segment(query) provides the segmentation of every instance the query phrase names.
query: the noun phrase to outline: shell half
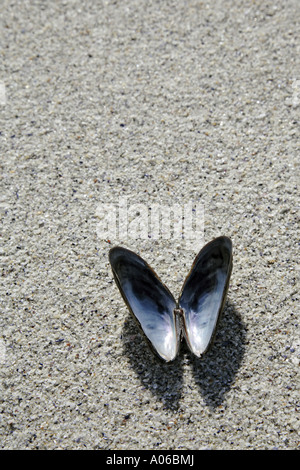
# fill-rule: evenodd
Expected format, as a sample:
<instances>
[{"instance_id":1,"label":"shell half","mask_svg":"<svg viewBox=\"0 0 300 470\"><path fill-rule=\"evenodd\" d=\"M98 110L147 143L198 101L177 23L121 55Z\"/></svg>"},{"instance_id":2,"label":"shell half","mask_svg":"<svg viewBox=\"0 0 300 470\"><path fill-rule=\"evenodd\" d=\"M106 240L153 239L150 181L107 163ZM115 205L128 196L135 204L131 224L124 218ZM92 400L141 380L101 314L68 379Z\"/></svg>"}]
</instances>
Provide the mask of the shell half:
<instances>
[{"instance_id":1,"label":"shell half","mask_svg":"<svg viewBox=\"0 0 300 470\"><path fill-rule=\"evenodd\" d=\"M191 270L185 281L179 300L179 306L183 311L184 326L183 331L184 336L190 349L196 356L200 357L207 351L214 337L216 329L224 304L228 288L230 276L232 268L232 244L230 239L226 237L219 237L206 245L200 252L194 262Z\"/></svg>"},{"instance_id":2,"label":"shell half","mask_svg":"<svg viewBox=\"0 0 300 470\"><path fill-rule=\"evenodd\" d=\"M174 312L176 305L174 298L168 289L159 279L155 273L143 259L133 252L121 247L115 247L110 252L109 257L115 279L121 293L129 309L134 316L153 349L164 361L171 361L176 357L180 343L179 338L180 331Z\"/></svg>"}]
</instances>

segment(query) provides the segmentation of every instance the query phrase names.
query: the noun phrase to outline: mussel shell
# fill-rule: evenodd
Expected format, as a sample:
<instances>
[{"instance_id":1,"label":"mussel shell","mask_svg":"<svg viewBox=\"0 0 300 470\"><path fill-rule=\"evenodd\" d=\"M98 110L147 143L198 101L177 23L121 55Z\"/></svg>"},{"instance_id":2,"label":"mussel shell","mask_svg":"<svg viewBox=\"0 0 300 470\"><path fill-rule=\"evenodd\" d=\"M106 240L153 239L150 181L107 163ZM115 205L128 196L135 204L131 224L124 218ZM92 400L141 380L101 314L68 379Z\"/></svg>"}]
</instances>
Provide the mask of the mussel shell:
<instances>
[{"instance_id":1,"label":"mussel shell","mask_svg":"<svg viewBox=\"0 0 300 470\"><path fill-rule=\"evenodd\" d=\"M176 303L174 298L168 289L160 280L156 274L142 258L133 252L123 247L115 247L110 250L109 258L116 283L130 311L133 315L153 351L157 354L159 358L167 362L174 360L177 354L182 336L184 336L190 350L199 357L205 353L211 344L218 324L225 300L232 268L232 244L230 239L226 237L218 237L203 247L196 258L182 288L178 303Z\"/></svg>"},{"instance_id":2,"label":"mussel shell","mask_svg":"<svg viewBox=\"0 0 300 470\"><path fill-rule=\"evenodd\" d=\"M183 334L190 349L196 356L200 357L207 351L213 339L216 329L224 304L232 268L232 244L230 239L223 236L215 239L204 246L197 256L183 286L178 303L183 312Z\"/></svg>"},{"instance_id":3,"label":"mussel shell","mask_svg":"<svg viewBox=\"0 0 300 470\"><path fill-rule=\"evenodd\" d=\"M109 258L115 280L124 299L129 309L133 315L153 350L162 359L167 362L173 360L177 354L180 342L180 331L174 311L176 304L174 298L166 286L161 282L156 274L142 258L133 252L123 247L115 247L110 250Z\"/></svg>"}]
</instances>

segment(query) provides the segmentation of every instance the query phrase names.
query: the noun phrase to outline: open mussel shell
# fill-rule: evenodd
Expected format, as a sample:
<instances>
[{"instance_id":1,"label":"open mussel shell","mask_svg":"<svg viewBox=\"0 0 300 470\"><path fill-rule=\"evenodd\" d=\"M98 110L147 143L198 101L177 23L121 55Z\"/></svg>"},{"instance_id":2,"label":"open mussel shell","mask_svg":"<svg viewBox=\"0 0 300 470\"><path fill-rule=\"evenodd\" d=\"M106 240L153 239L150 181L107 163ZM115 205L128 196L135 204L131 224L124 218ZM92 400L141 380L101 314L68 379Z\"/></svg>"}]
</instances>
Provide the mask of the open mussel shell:
<instances>
[{"instance_id":1,"label":"open mussel shell","mask_svg":"<svg viewBox=\"0 0 300 470\"><path fill-rule=\"evenodd\" d=\"M159 357L166 361L171 361L176 357L179 345L179 336L180 332L174 312L176 303L172 295L159 279L155 273L143 259L133 252L121 247L116 247L110 250L109 257L115 280L124 299L131 312L134 316L150 344Z\"/></svg>"},{"instance_id":2,"label":"open mussel shell","mask_svg":"<svg viewBox=\"0 0 300 470\"><path fill-rule=\"evenodd\" d=\"M196 356L200 357L206 352L212 341L224 304L229 282L232 266L232 245L230 239L226 237L218 237L203 247L197 256L185 281L177 304L170 292L147 263L140 256L122 246L110 249L109 258L116 283L126 303L148 341L154 352L162 359L167 362L174 360L177 354L182 336L184 336L189 348Z\"/></svg>"}]
</instances>

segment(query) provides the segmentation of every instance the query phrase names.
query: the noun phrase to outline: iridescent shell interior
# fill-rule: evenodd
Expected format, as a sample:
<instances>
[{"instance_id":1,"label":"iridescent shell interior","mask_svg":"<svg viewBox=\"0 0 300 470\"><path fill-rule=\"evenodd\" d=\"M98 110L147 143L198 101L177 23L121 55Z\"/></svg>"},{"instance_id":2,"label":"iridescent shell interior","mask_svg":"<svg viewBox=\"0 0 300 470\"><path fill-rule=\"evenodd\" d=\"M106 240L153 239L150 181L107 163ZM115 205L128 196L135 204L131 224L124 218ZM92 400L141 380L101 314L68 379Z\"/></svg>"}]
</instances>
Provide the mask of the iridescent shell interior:
<instances>
[{"instance_id":1,"label":"iridescent shell interior","mask_svg":"<svg viewBox=\"0 0 300 470\"><path fill-rule=\"evenodd\" d=\"M230 239L226 237L218 237L203 247L197 256L183 286L179 299L177 303L168 289L160 280L156 274L142 258L133 252L123 247L116 247L110 250L109 257L115 280L126 303L153 350L162 359L168 362L174 360L178 352L181 338L185 338L189 348L198 357L202 356L208 348L212 340L225 299L230 277L232 262L232 245Z\"/></svg>"}]
</instances>

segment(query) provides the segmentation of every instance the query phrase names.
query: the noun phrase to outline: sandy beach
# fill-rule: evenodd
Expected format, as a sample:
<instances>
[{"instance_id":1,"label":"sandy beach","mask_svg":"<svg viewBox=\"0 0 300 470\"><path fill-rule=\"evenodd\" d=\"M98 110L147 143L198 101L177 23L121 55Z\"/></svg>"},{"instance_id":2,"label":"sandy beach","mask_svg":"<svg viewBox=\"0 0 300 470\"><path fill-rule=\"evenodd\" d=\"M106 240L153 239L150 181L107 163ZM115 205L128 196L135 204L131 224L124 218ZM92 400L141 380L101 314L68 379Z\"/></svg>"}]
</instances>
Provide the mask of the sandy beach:
<instances>
[{"instance_id":1,"label":"sandy beach","mask_svg":"<svg viewBox=\"0 0 300 470\"><path fill-rule=\"evenodd\" d=\"M299 304L299 227L300 9L297 0L259 1L161 1L157 0L41 2L2 0L0 30L0 145L1 167L0 210L1 217L0 368L0 448L5 449L216 450L261 449L299 449L299 375L300 353ZM138 253L148 262L177 299L197 252L205 243L223 234L233 242L233 268L225 307L212 348L199 360L183 344L174 362L161 364L147 346L115 285L108 258L110 248L120 244ZM173 207L179 222L184 206L201 220L198 237L169 236L162 230L156 237L146 217L160 207L164 216ZM121 224L120 214L127 207Z\"/></svg>"}]
</instances>

